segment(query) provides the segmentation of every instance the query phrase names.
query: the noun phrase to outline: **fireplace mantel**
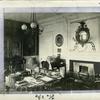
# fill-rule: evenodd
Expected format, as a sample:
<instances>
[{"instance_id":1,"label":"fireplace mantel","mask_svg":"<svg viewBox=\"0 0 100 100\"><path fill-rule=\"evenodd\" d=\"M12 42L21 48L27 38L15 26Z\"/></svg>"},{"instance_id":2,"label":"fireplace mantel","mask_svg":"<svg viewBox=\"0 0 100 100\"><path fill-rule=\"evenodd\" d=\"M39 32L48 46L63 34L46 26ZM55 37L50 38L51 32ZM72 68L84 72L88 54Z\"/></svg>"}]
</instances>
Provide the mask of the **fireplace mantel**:
<instances>
[{"instance_id":1,"label":"fireplace mantel","mask_svg":"<svg viewBox=\"0 0 100 100\"><path fill-rule=\"evenodd\" d=\"M90 75L96 75L94 74L99 73L100 75L100 62L87 61L77 60L70 60L70 66L69 70L72 72L79 73L80 71L80 66L87 67L87 71L82 72L80 72L85 74L88 73ZM83 70L84 70L84 69L83 68Z\"/></svg>"}]
</instances>

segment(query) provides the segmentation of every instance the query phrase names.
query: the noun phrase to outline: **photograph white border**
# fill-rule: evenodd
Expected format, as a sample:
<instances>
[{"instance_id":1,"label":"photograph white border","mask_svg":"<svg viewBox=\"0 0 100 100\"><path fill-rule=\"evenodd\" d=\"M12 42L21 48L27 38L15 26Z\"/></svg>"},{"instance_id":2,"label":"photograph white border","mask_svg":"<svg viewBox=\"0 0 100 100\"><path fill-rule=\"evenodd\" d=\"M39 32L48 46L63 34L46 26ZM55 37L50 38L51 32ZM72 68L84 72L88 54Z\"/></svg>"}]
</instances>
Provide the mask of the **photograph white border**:
<instances>
[{"instance_id":1,"label":"photograph white border","mask_svg":"<svg viewBox=\"0 0 100 100\"><path fill-rule=\"evenodd\" d=\"M19 2L8 2L4 1L2 2L1 0L0 5L0 31L1 29L0 34L0 49L1 47L0 52L0 90L2 90L2 86L4 85L2 78L3 76L4 78L3 72L4 68L3 70L4 62L4 51L3 47L4 47L3 43L4 39L3 34L4 36L3 29L5 27L1 27L3 26L3 13L4 9L2 8L7 8L11 9L13 6L15 10L15 7L19 7L23 8L24 7L28 8L29 7L33 7L33 3L37 10L37 8L40 10L37 11L41 11L41 8L39 9L39 7L45 7L44 6L45 4L47 8L43 8L45 9L49 9L47 10L43 10L46 12L50 11L55 12L64 12L62 11L69 12L100 12L100 2L98 0L96 1L91 0L92 3L88 2L82 3L81 1L81 5L78 1L75 0L74 4L73 1L69 4L68 1L66 5L65 2L61 3L61 2L58 3L56 2L53 4L49 2L44 4L45 3L36 2L38 3L27 1L28 2L23 1ZM69 95L69 93L65 94L67 93L58 93L56 94L55 92L56 99L54 100L58 99L56 100L60 99L58 100L62 99L63 100L69 99L67 100L81 100L79 99L85 100L83 99L88 100L88 99L93 100L100 100L100 95L99 93L100 91L90 91L92 92L88 91L89 92L84 91L80 94L76 92L72 91L71 90ZM36 100L32 97L36 94L31 93L33 94L27 95L28 94L17 95L19 94L15 95L14 94L12 95L6 95L8 94L4 95L0 95L0 98L6 100L14 100L12 99L18 100L22 99L27 100ZM68 8L66 7L70 7L68 11L68 9L65 11L64 9ZM49 91L48 93L50 94ZM10 11L12 10L8 10ZM40 94L39 92L38 94ZM73 94L74 93L76 94Z\"/></svg>"}]
</instances>

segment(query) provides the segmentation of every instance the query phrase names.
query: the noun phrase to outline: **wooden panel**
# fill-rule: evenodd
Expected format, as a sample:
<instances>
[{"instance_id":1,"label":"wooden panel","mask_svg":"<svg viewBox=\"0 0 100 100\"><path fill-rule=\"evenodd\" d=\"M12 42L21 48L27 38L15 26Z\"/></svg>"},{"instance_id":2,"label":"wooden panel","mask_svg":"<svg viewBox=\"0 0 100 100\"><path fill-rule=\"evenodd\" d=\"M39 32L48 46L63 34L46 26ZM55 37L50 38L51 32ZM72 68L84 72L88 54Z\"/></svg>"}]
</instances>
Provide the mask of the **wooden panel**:
<instances>
[{"instance_id":1,"label":"wooden panel","mask_svg":"<svg viewBox=\"0 0 100 100\"><path fill-rule=\"evenodd\" d=\"M38 43L39 39L38 32L39 34L38 30L38 26L37 29L33 30L33 31L29 29L26 31L21 30L21 24L22 26L23 22L14 21L10 20L5 20L4 23L4 32L5 32L4 36L5 40L4 38L5 42L5 57L12 57L14 54L14 52L19 52L21 56L22 55L23 56L38 55L39 49ZM26 23L29 28L30 26L30 25Z\"/></svg>"},{"instance_id":2,"label":"wooden panel","mask_svg":"<svg viewBox=\"0 0 100 100\"><path fill-rule=\"evenodd\" d=\"M5 57L9 58L10 56L10 59L13 55L13 53L15 49L19 51L17 52L21 52L21 45L20 47L21 43L21 42L19 38L21 36L16 35L18 34L18 27L20 22L11 21L9 20L5 20L4 23L4 42L5 44L4 45ZM19 48L15 45L19 44ZM21 56L21 53L20 54Z\"/></svg>"},{"instance_id":3,"label":"wooden panel","mask_svg":"<svg viewBox=\"0 0 100 100\"><path fill-rule=\"evenodd\" d=\"M39 41L38 28L33 30L28 30L27 33L24 33L23 46L23 55L26 56L38 55L39 50L38 52L39 48Z\"/></svg>"}]
</instances>

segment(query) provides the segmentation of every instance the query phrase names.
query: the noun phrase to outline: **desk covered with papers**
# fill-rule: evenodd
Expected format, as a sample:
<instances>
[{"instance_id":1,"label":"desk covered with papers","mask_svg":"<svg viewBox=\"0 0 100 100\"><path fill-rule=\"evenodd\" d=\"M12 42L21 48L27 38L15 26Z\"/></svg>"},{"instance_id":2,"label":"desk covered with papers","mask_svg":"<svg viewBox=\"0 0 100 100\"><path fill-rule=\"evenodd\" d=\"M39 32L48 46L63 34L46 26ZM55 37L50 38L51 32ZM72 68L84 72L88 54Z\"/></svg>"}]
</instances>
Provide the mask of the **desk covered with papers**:
<instances>
[{"instance_id":1,"label":"desk covered with papers","mask_svg":"<svg viewBox=\"0 0 100 100\"><path fill-rule=\"evenodd\" d=\"M51 76L47 75L43 75L39 74L41 75L37 75L37 77L34 77L34 75L28 76L26 76L22 79L24 80L18 81L15 82L15 87L17 91L37 91L50 90L54 90L55 86L53 85L58 82L59 82L62 77L59 75L49 75Z\"/></svg>"}]
</instances>

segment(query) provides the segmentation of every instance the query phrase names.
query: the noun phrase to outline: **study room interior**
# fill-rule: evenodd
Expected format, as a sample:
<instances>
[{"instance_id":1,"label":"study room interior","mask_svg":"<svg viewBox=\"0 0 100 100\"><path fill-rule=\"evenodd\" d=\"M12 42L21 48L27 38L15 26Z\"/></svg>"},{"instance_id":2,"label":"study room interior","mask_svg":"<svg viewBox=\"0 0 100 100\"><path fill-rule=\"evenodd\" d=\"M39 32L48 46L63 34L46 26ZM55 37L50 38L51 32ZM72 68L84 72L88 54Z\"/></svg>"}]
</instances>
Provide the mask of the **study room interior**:
<instances>
[{"instance_id":1,"label":"study room interior","mask_svg":"<svg viewBox=\"0 0 100 100\"><path fill-rule=\"evenodd\" d=\"M63 13L51 12L53 13L48 12L44 13L45 12L37 12L32 9L28 11L28 10L22 12L20 11L13 10L13 12L7 12L7 8L4 13L4 75L5 91L8 92L15 92L15 91L19 92L42 91L56 91L85 90L99 90L100 88L100 14L98 13Z\"/></svg>"}]
</instances>

